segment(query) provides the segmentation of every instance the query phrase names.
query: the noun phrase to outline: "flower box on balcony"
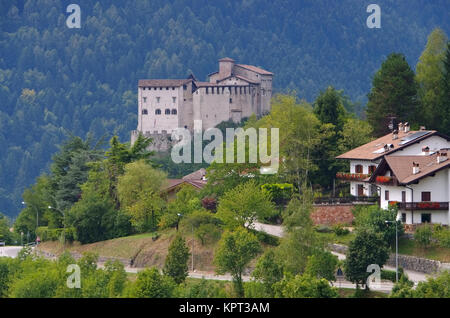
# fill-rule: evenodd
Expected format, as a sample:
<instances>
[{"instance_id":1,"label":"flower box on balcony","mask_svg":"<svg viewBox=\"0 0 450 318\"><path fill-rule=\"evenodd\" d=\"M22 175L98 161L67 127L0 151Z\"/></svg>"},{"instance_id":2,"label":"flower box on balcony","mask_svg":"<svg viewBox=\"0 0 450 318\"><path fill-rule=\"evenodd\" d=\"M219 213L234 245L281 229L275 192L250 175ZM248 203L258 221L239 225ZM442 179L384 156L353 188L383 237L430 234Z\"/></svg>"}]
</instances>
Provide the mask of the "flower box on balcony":
<instances>
[{"instance_id":1,"label":"flower box on balcony","mask_svg":"<svg viewBox=\"0 0 450 318\"><path fill-rule=\"evenodd\" d=\"M367 174L357 173L352 173L338 172L336 175L337 178L340 179L354 181L361 181L369 177L371 175Z\"/></svg>"},{"instance_id":2,"label":"flower box on balcony","mask_svg":"<svg viewBox=\"0 0 450 318\"><path fill-rule=\"evenodd\" d=\"M376 182L379 183L389 183L393 181L392 177L386 176L377 176L376 178Z\"/></svg>"}]
</instances>

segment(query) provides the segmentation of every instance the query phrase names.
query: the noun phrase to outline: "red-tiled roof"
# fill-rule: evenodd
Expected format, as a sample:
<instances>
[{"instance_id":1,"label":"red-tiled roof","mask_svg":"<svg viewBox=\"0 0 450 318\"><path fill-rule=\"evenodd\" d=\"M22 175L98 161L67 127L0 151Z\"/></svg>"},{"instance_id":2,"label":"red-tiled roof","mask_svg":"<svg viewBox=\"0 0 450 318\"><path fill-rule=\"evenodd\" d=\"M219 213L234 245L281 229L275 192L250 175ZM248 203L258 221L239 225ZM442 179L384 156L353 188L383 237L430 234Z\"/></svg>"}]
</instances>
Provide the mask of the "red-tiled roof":
<instances>
[{"instance_id":1,"label":"red-tiled roof","mask_svg":"<svg viewBox=\"0 0 450 318\"><path fill-rule=\"evenodd\" d=\"M400 184L409 184L443 169L450 167L450 158L440 163L437 162L437 152L431 155L413 156L386 156L370 179L370 182L374 182L380 171L384 171L383 165L388 165ZM413 174L413 163L418 164L419 166L419 173ZM441 150L438 152L446 154L450 155L449 150Z\"/></svg>"},{"instance_id":2,"label":"red-tiled roof","mask_svg":"<svg viewBox=\"0 0 450 318\"><path fill-rule=\"evenodd\" d=\"M400 131L397 139L393 140L393 134L391 133L370 142L347 152L336 157L338 159L346 159L373 160L379 159L388 154L391 154L409 145L427 138L433 135L438 135L449 140L449 137L448 137L437 132L437 131L432 130L430 131L424 131L427 132L423 136L402 144L403 140L404 139L419 131L411 131L407 133ZM381 149L386 145L392 145L393 147L389 146L389 150L385 152L381 152Z\"/></svg>"},{"instance_id":3,"label":"red-tiled roof","mask_svg":"<svg viewBox=\"0 0 450 318\"><path fill-rule=\"evenodd\" d=\"M272 75L274 74L270 72L261 68L251 65L240 64L236 64L236 66L244 68L260 74L265 75Z\"/></svg>"}]
</instances>

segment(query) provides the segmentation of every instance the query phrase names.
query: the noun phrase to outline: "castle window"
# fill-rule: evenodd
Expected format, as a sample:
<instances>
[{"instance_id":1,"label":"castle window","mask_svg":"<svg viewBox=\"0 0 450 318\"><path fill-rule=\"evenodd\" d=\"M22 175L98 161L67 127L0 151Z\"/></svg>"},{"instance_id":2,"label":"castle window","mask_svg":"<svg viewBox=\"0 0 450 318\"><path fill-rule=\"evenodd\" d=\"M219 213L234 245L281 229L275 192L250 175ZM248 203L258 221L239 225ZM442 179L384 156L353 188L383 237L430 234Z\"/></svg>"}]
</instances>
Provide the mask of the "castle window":
<instances>
[{"instance_id":1,"label":"castle window","mask_svg":"<svg viewBox=\"0 0 450 318\"><path fill-rule=\"evenodd\" d=\"M213 95L214 93L214 87L212 87L211 92Z\"/></svg>"},{"instance_id":2,"label":"castle window","mask_svg":"<svg viewBox=\"0 0 450 318\"><path fill-rule=\"evenodd\" d=\"M176 115L177 114L177 110L176 109L172 109L171 113L173 114L171 115Z\"/></svg>"},{"instance_id":3,"label":"castle window","mask_svg":"<svg viewBox=\"0 0 450 318\"><path fill-rule=\"evenodd\" d=\"M229 103L232 103L232 98L230 98L229 101Z\"/></svg>"},{"instance_id":4,"label":"castle window","mask_svg":"<svg viewBox=\"0 0 450 318\"><path fill-rule=\"evenodd\" d=\"M187 85L183 85L183 89L186 90L187 90Z\"/></svg>"},{"instance_id":5,"label":"castle window","mask_svg":"<svg viewBox=\"0 0 450 318\"><path fill-rule=\"evenodd\" d=\"M160 91L161 90L164 88L160 87Z\"/></svg>"},{"instance_id":6,"label":"castle window","mask_svg":"<svg viewBox=\"0 0 450 318\"><path fill-rule=\"evenodd\" d=\"M170 109L165 109L165 115L170 115L171 112Z\"/></svg>"},{"instance_id":7,"label":"castle window","mask_svg":"<svg viewBox=\"0 0 450 318\"><path fill-rule=\"evenodd\" d=\"M239 87L239 94L242 94L242 87Z\"/></svg>"},{"instance_id":8,"label":"castle window","mask_svg":"<svg viewBox=\"0 0 450 318\"><path fill-rule=\"evenodd\" d=\"M208 87L206 87L206 94L208 94Z\"/></svg>"},{"instance_id":9,"label":"castle window","mask_svg":"<svg viewBox=\"0 0 450 318\"><path fill-rule=\"evenodd\" d=\"M169 87L166 87L166 90L169 90Z\"/></svg>"},{"instance_id":10,"label":"castle window","mask_svg":"<svg viewBox=\"0 0 450 318\"><path fill-rule=\"evenodd\" d=\"M220 94L220 87L217 87L217 94Z\"/></svg>"},{"instance_id":11,"label":"castle window","mask_svg":"<svg viewBox=\"0 0 450 318\"><path fill-rule=\"evenodd\" d=\"M160 109L156 109L155 111L155 115L161 115L161 110Z\"/></svg>"},{"instance_id":12,"label":"castle window","mask_svg":"<svg viewBox=\"0 0 450 318\"><path fill-rule=\"evenodd\" d=\"M222 87L222 94L224 94L225 87Z\"/></svg>"},{"instance_id":13,"label":"castle window","mask_svg":"<svg viewBox=\"0 0 450 318\"><path fill-rule=\"evenodd\" d=\"M176 97L172 97L173 101L173 103L176 103Z\"/></svg>"},{"instance_id":14,"label":"castle window","mask_svg":"<svg viewBox=\"0 0 450 318\"><path fill-rule=\"evenodd\" d=\"M143 102L146 103L147 99L147 97L143 97Z\"/></svg>"},{"instance_id":15,"label":"castle window","mask_svg":"<svg viewBox=\"0 0 450 318\"><path fill-rule=\"evenodd\" d=\"M172 90L175 90L175 87L172 87Z\"/></svg>"},{"instance_id":16,"label":"castle window","mask_svg":"<svg viewBox=\"0 0 450 318\"><path fill-rule=\"evenodd\" d=\"M143 115L147 115L148 113L147 109L143 109L142 112Z\"/></svg>"},{"instance_id":17,"label":"castle window","mask_svg":"<svg viewBox=\"0 0 450 318\"><path fill-rule=\"evenodd\" d=\"M156 97L157 103L161 102L160 101L160 97Z\"/></svg>"},{"instance_id":18,"label":"castle window","mask_svg":"<svg viewBox=\"0 0 450 318\"><path fill-rule=\"evenodd\" d=\"M235 86L235 95L237 95L237 86Z\"/></svg>"}]
</instances>

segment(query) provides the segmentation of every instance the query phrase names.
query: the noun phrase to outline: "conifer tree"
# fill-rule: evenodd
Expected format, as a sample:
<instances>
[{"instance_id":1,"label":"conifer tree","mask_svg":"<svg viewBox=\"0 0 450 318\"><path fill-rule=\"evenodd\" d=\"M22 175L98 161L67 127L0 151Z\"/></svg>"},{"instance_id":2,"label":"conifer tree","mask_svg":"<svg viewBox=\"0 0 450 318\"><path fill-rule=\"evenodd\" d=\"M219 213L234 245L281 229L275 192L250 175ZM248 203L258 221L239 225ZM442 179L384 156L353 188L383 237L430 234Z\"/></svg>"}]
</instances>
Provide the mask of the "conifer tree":
<instances>
[{"instance_id":1,"label":"conifer tree","mask_svg":"<svg viewBox=\"0 0 450 318\"><path fill-rule=\"evenodd\" d=\"M416 84L413 71L408 64L403 54L395 53L391 53L382 64L381 68L375 74L371 91L368 95L367 114L368 121L373 128L375 136L381 136L389 132L388 124L390 116L396 117L399 121L413 121L417 110L417 84Z\"/></svg>"}]
</instances>

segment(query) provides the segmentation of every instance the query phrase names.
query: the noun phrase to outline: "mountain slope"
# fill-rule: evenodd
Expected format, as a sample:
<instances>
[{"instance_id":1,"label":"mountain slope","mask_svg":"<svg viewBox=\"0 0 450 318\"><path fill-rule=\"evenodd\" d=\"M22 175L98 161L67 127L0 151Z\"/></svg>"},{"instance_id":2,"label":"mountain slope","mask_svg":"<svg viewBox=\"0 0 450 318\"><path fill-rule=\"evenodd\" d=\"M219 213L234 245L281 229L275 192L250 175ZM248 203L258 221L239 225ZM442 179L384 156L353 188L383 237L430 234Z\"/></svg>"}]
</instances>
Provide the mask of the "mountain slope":
<instances>
[{"instance_id":1,"label":"mountain slope","mask_svg":"<svg viewBox=\"0 0 450 318\"><path fill-rule=\"evenodd\" d=\"M137 122L136 85L140 78L184 78L192 71L199 79L206 79L207 74L216 70L218 57L230 56L240 63L260 66L275 73L274 92L296 91L299 97L312 101L320 90L330 85L343 90L354 100L363 102L371 84L371 77L387 54L395 51L404 53L414 67L426 41L427 36L436 25L450 35L449 0L377 1L381 8L381 29L368 29L366 25L368 1L350 0L335 1L321 0L300 1L296 0L262 1L251 0L215 1L200 0L150 1L131 0L122 2L109 0L81 2L81 29L66 28L66 7L73 1L43 0L11 0L0 2L0 211L13 216L19 212L22 190L32 183L39 174L47 170L50 157L68 133L84 136L90 131L97 137L118 134L122 140L129 140L129 130L135 129Z\"/></svg>"}]
</instances>

